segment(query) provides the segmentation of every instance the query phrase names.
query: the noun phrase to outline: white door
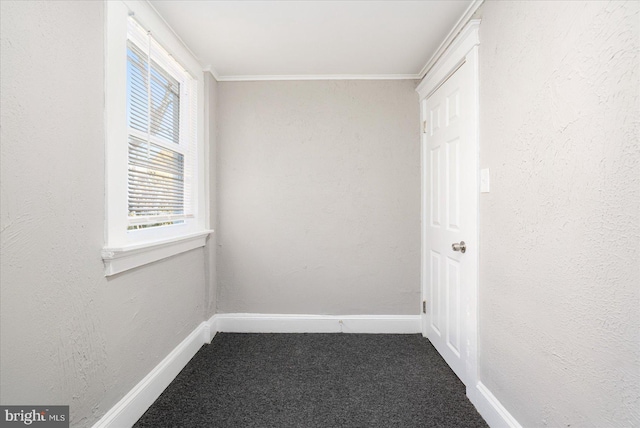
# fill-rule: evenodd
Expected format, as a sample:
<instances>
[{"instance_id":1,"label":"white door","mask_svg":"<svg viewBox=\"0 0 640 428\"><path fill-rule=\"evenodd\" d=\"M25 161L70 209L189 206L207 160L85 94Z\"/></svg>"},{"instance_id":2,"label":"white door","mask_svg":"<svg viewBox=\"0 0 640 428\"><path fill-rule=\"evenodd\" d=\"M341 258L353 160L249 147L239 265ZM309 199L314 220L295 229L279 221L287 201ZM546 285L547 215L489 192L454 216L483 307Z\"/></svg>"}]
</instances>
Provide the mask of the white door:
<instances>
[{"instance_id":1,"label":"white door","mask_svg":"<svg viewBox=\"0 0 640 428\"><path fill-rule=\"evenodd\" d=\"M423 316L423 332L460 379L466 384L471 370L467 365L469 348L475 328L469 321L469 316L475 316L475 293L477 274L477 142L473 85L468 84L473 68L469 63L465 63L421 103L423 126L422 140L423 174L422 254L424 311Z\"/></svg>"}]
</instances>

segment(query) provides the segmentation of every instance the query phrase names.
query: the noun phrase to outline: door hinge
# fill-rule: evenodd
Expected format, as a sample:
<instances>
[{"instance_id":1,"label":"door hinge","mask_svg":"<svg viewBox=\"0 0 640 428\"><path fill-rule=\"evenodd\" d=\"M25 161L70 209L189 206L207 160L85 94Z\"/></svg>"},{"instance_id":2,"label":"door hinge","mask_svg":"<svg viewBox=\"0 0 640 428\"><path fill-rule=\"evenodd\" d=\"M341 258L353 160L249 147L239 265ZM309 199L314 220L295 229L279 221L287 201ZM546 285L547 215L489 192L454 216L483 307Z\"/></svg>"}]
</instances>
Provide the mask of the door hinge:
<instances>
[{"instance_id":1,"label":"door hinge","mask_svg":"<svg viewBox=\"0 0 640 428\"><path fill-rule=\"evenodd\" d=\"M426 300L423 300L422 305L422 311L425 315L426 313L426 304L427 304Z\"/></svg>"},{"instance_id":2,"label":"door hinge","mask_svg":"<svg viewBox=\"0 0 640 428\"><path fill-rule=\"evenodd\" d=\"M423 123L423 133L426 134L427 134L428 128L428 124L426 120L424 120Z\"/></svg>"}]
</instances>

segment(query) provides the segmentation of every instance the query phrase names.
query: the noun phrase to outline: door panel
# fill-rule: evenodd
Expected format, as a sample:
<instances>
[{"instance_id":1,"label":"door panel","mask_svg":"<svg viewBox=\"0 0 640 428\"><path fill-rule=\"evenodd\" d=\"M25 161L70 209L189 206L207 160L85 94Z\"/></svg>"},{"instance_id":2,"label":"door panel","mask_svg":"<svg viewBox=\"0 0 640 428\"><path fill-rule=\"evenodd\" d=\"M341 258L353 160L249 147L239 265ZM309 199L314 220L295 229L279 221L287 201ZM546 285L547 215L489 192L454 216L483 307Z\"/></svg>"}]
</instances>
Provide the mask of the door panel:
<instances>
[{"instance_id":1,"label":"door panel","mask_svg":"<svg viewBox=\"0 0 640 428\"><path fill-rule=\"evenodd\" d=\"M447 341L448 346L455 353L457 357L460 357L460 314L459 312L461 304L460 299L460 287L459 262L448 257L447 260L447 287L446 285L448 299L447 306L449 310L448 316Z\"/></svg>"},{"instance_id":2,"label":"door panel","mask_svg":"<svg viewBox=\"0 0 640 428\"><path fill-rule=\"evenodd\" d=\"M465 87L465 73L471 72L468 65L464 64L447 79L439 88L422 103L422 118L427 121L422 138L423 153L428 154L424 167L430 169L423 174L423 189L429 193L424 200L429 205L423 211L423 235L424 255L429 259L424 261L424 295L427 301L425 327L427 337L462 381L466 383L466 361L468 341L465 306L470 287L475 285L475 263L471 260L477 253L477 249L469 247L466 253L452 250L452 244L464 241L474 245L476 206L475 173L477 173L475 140L469 133L472 119L468 105L472 100L470 88Z\"/></svg>"},{"instance_id":3,"label":"door panel","mask_svg":"<svg viewBox=\"0 0 640 428\"><path fill-rule=\"evenodd\" d=\"M439 176L440 176L441 154L440 147L437 147L430 150L430 163L431 175L430 198L430 208L431 214L430 219L432 227L438 227L441 225L440 214L440 183Z\"/></svg>"},{"instance_id":4,"label":"door panel","mask_svg":"<svg viewBox=\"0 0 640 428\"><path fill-rule=\"evenodd\" d=\"M459 164L460 160L459 151L459 138L455 138L454 140L447 142L446 147L447 157L446 192L447 212L448 226L449 230L456 231L460 231L460 203L459 178L460 168Z\"/></svg>"},{"instance_id":5,"label":"door panel","mask_svg":"<svg viewBox=\"0 0 640 428\"><path fill-rule=\"evenodd\" d=\"M433 331L436 335L440 336L441 314L441 281L440 268L441 264L440 259L441 259L440 254L432 250L431 249L430 277L431 281L430 296L429 301L431 305L431 311L430 324Z\"/></svg>"}]
</instances>

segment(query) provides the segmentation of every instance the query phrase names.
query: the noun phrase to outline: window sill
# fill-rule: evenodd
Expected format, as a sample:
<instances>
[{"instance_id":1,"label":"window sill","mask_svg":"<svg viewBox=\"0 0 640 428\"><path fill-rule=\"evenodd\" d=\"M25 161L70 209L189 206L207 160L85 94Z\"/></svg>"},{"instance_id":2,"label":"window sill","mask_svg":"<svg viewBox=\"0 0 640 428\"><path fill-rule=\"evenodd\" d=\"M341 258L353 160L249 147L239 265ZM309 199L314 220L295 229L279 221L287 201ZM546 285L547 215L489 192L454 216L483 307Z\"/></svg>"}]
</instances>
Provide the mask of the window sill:
<instances>
[{"instance_id":1,"label":"window sill","mask_svg":"<svg viewBox=\"0 0 640 428\"><path fill-rule=\"evenodd\" d=\"M207 236L214 231L206 230L201 232L150 243L132 245L123 247L104 247L101 252L105 267L105 276L110 276L166 258L197 248L205 246Z\"/></svg>"}]
</instances>

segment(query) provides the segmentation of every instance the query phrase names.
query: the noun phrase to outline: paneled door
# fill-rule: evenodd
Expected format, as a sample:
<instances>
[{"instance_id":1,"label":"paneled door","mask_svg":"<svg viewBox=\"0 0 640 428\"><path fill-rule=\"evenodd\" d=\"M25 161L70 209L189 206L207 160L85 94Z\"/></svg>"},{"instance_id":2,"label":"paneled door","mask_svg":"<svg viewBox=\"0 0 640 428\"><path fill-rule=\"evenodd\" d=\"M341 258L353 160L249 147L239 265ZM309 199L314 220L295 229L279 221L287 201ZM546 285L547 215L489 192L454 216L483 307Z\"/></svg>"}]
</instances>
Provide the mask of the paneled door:
<instances>
[{"instance_id":1,"label":"paneled door","mask_svg":"<svg viewBox=\"0 0 640 428\"><path fill-rule=\"evenodd\" d=\"M474 327L469 324L469 316L475 316L475 299L471 298L476 286L477 273L477 137L473 134L475 127L473 87L469 87L467 73L473 72L469 63L463 63L445 81L423 100L421 106L423 123L422 144L423 170L422 259L423 273L423 332L457 375L467 386L467 363L471 334L475 334Z\"/></svg>"}]
</instances>

